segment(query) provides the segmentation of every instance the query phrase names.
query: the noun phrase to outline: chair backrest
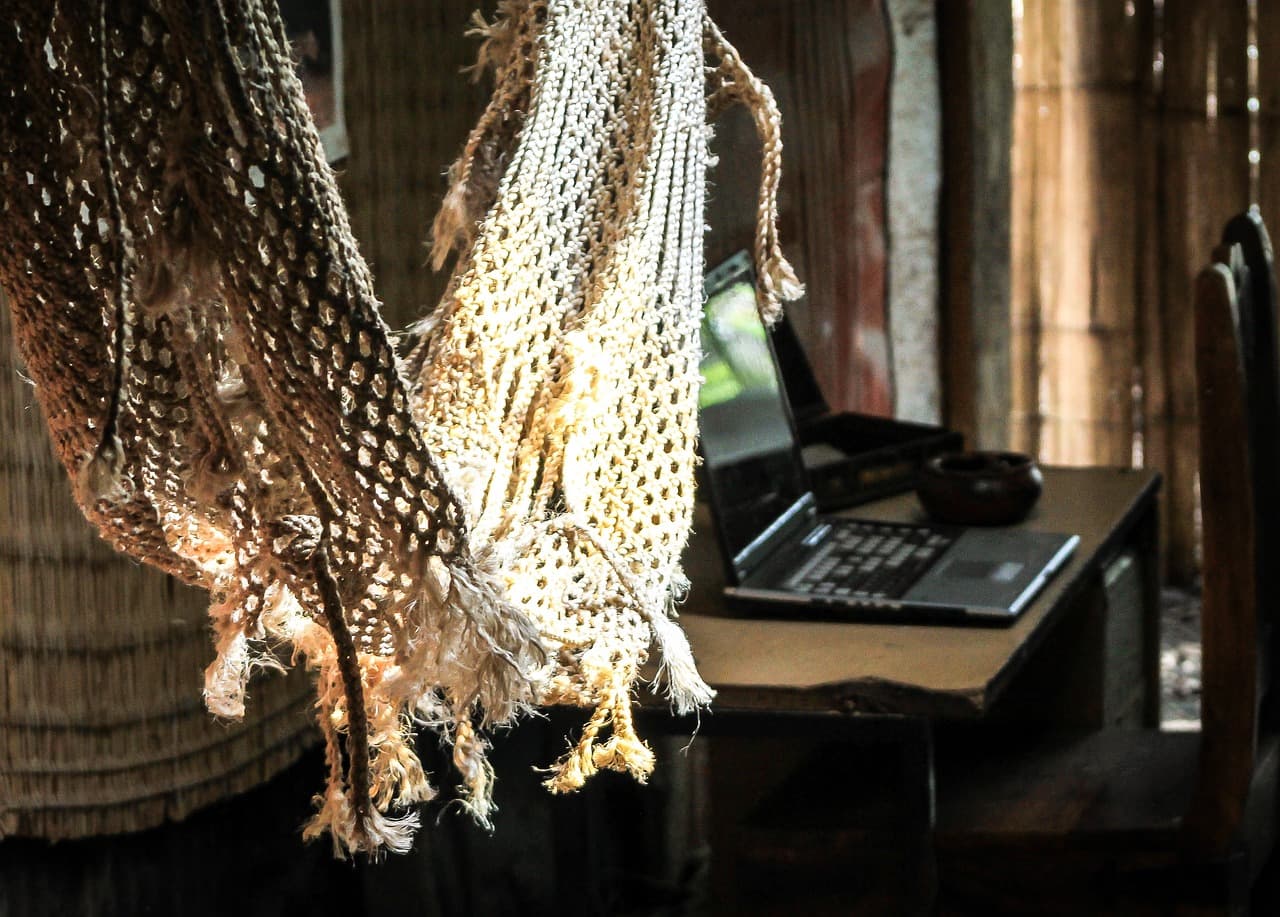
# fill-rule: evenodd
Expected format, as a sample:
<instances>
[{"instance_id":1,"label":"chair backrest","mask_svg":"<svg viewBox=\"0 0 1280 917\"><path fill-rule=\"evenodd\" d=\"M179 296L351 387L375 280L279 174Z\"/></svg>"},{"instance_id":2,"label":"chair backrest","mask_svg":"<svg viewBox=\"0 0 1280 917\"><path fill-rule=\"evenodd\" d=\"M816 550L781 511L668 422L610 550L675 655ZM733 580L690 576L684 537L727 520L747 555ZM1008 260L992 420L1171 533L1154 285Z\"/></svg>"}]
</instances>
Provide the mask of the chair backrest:
<instances>
[{"instance_id":1,"label":"chair backrest","mask_svg":"<svg viewBox=\"0 0 1280 917\"><path fill-rule=\"evenodd\" d=\"M1199 848L1223 849L1240 831L1255 798L1261 739L1271 720L1262 716L1272 668L1270 623L1280 579L1276 514L1280 483L1276 478L1280 456L1280 378L1277 374L1276 286L1270 243L1260 217L1254 211L1231 220L1212 262L1197 278L1195 293L1196 367L1200 430L1200 481L1203 545L1201 765L1196 796L1183 826L1188 841Z\"/></svg>"},{"instance_id":2,"label":"chair backrest","mask_svg":"<svg viewBox=\"0 0 1280 917\"><path fill-rule=\"evenodd\" d=\"M1280 443L1280 319L1276 316L1280 303L1272 246L1259 211L1252 209L1230 220L1223 231L1223 246L1228 253L1236 245L1247 269L1247 281L1237 295L1244 371L1248 384L1248 420L1254 464L1255 531L1257 548L1259 636L1267 650L1262 657L1262 716L1267 723L1276 724L1280 708L1268 665L1278 657L1280 629L1275 626L1276 611L1280 606L1280 565L1269 561L1280 556Z\"/></svg>"}]
</instances>

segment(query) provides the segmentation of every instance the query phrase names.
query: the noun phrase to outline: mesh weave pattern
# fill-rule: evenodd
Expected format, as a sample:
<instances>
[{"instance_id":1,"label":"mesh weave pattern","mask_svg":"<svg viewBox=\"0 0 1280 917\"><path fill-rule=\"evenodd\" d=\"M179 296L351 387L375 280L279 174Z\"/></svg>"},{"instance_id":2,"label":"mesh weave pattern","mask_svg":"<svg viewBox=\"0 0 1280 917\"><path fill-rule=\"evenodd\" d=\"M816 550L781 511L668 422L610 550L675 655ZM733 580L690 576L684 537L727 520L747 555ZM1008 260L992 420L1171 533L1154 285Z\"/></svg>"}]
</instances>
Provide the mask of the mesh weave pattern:
<instances>
[{"instance_id":1,"label":"mesh weave pattern","mask_svg":"<svg viewBox=\"0 0 1280 917\"><path fill-rule=\"evenodd\" d=\"M450 290L406 360L397 355L293 72L279 18L259 1L102 0L79 6L18 2L0 28L0 279L11 299L19 345L84 513L116 547L210 591L217 657L206 672L206 701L215 714L242 715L247 676L290 651L315 671L331 774L309 832L331 831L337 850L405 849L417 817L407 807L433 793L411 746L415 719L450 740L468 804L484 820L492 781L482 730L534 703L578 703L594 710L582 737L552 773L552 789L572 789L599 766L649 773L653 756L631 727L630 692L653 638L664 652L672 701L686 710L711 700L669 611L692 511L704 178L707 163L702 4L688 0L504 3L480 56L497 76L494 98L459 161L435 232L437 256L460 249ZM760 259L763 274L789 274L775 243ZM706 25L724 71L725 48Z\"/></svg>"}]
</instances>

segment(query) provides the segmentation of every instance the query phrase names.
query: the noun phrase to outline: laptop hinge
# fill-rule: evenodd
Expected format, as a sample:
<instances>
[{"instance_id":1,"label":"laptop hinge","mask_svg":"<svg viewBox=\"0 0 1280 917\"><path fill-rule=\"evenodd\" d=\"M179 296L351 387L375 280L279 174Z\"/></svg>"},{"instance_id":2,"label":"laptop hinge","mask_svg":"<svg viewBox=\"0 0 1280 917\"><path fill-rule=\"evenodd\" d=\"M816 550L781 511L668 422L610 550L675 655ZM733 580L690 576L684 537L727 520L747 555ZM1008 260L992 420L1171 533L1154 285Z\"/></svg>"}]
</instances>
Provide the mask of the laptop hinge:
<instances>
[{"instance_id":1,"label":"laptop hinge","mask_svg":"<svg viewBox=\"0 0 1280 917\"><path fill-rule=\"evenodd\" d=\"M817 513L815 496L810 492L805 494L793 504L732 559L736 577L740 583L766 559L774 556L777 548L813 526Z\"/></svg>"}]
</instances>

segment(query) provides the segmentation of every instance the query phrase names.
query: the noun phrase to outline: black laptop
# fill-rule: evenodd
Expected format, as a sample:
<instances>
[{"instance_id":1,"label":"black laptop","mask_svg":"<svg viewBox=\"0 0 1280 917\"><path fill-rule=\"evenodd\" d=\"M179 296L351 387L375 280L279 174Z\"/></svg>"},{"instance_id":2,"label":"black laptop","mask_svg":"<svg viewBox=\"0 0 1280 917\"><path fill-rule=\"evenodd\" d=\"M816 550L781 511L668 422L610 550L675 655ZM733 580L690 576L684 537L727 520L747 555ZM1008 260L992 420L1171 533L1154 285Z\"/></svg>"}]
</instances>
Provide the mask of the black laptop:
<instances>
[{"instance_id":1,"label":"black laptop","mask_svg":"<svg viewBox=\"0 0 1280 917\"><path fill-rule=\"evenodd\" d=\"M703 326L702 386L699 404L703 480L715 520L728 579L726 595L737 610L779 617L812 617L928 623L1003 625L1012 623L1044 585L1064 565L1078 544L1079 537L1015 529L896 524L820 514L808 483L770 338L756 311L754 282L749 255L740 253L707 274Z\"/></svg>"}]
</instances>

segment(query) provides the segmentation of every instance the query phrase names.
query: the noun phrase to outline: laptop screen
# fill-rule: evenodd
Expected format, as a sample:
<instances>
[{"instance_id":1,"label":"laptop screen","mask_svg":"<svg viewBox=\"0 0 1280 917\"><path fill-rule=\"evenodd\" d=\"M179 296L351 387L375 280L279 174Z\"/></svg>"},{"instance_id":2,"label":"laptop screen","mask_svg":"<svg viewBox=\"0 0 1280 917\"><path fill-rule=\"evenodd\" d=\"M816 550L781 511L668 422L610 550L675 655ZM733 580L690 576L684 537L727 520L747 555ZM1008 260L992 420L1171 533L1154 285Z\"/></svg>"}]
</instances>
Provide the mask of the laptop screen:
<instances>
[{"instance_id":1,"label":"laptop screen","mask_svg":"<svg viewBox=\"0 0 1280 917\"><path fill-rule=\"evenodd\" d=\"M808 492L787 405L767 333L757 314L753 276L749 258L743 252L708 274L702 326L702 385L699 398L700 439L705 471L723 540L732 557L736 557Z\"/></svg>"}]
</instances>

